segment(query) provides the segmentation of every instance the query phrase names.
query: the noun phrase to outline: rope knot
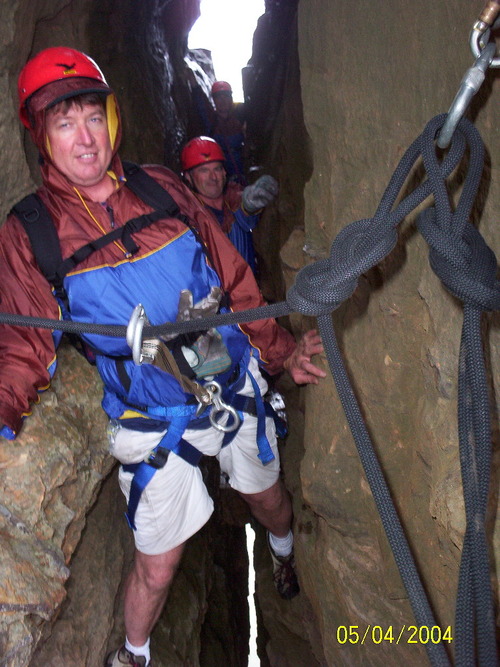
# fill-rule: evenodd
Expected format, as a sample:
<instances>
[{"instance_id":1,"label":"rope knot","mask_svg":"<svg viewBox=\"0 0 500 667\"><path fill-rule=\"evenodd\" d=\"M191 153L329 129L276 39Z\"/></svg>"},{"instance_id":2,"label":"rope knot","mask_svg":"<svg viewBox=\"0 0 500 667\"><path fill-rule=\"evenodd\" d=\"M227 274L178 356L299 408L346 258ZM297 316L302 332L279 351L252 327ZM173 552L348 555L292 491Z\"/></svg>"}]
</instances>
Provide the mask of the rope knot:
<instances>
[{"instance_id":1,"label":"rope knot","mask_svg":"<svg viewBox=\"0 0 500 667\"><path fill-rule=\"evenodd\" d=\"M486 311L496 310L500 309L500 283L496 280L497 268L496 256L477 229L469 221L461 226L461 236L444 230L437 224L436 212L434 208L428 208L417 217L417 227L429 245L429 261L433 270L448 290L461 301Z\"/></svg>"},{"instance_id":2,"label":"rope knot","mask_svg":"<svg viewBox=\"0 0 500 667\"><path fill-rule=\"evenodd\" d=\"M341 230L332 244L329 257L309 265L300 270L292 287L288 291L286 300L291 310L307 315L319 316L333 311L352 295L356 288L359 277L366 271L374 266L392 250L397 240L397 235L395 229L384 230L370 218L353 222Z\"/></svg>"}]
</instances>

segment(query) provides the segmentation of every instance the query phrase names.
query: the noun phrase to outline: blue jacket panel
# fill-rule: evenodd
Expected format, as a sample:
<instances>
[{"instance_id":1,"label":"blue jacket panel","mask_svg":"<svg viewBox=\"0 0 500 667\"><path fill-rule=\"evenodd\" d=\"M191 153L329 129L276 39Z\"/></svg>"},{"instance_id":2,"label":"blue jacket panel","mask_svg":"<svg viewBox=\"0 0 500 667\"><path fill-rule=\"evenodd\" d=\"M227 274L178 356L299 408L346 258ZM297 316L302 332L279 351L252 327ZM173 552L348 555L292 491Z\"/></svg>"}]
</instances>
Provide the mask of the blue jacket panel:
<instances>
[{"instance_id":1,"label":"blue jacket panel","mask_svg":"<svg viewBox=\"0 0 500 667\"><path fill-rule=\"evenodd\" d=\"M176 321L180 290L190 289L195 303L207 296L212 286L221 286L217 273L207 264L205 252L187 227L186 231L156 250L136 259L130 258L115 264L70 274L65 280L73 321L127 325L133 310L138 303L142 303L149 321L153 325ZM97 351L96 364L105 385L103 407L111 418L118 418L130 405L152 407L182 405L192 396L185 393L175 378L157 367L148 364L136 365L131 358L131 351L124 338L90 335L84 335L85 340ZM248 338L236 325L218 328L233 362L231 371L226 372L224 380L239 363L250 348ZM130 387L124 387L117 369L117 359L122 360L130 382Z\"/></svg>"}]
</instances>

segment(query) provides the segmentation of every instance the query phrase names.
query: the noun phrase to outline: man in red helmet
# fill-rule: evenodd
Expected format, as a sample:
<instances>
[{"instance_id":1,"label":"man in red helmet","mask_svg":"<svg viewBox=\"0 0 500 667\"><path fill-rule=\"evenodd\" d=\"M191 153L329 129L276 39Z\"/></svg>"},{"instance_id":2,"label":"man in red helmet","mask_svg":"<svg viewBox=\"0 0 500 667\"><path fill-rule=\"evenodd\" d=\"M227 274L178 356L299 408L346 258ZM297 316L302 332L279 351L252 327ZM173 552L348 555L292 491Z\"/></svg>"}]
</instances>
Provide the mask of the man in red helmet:
<instances>
[{"instance_id":1,"label":"man in red helmet","mask_svg":"<svg viewBox=\"0 0 500 667\"><path fill-rule=\"evenodd\" d=\"M244 158L245 130L245 108L243 103L236 104L233 100L232 89L229 83L225 81L215 81L211 87L211 91L214 107L208 107L203 92L193 76L192 89L194 100L199 112L205 134L217 141L225 154L225 164L228 180L244 186L248 183L245 171Z\"/></svg>"},{"instance_id":2,"label":"man in red helmet","mask_svg":"<svg viewBox=\"0 0 500 667\"><path fill-rule=\"evenodd\" d=\"M210 211L238 251L251 267L253 272L257 274L257 264L251 231L257 226L262 209L274 200L278 192L278 184L271 175L263 175L253 184L245 187L233 182L228 182L225 167L225 156L219 144L211 137L202 136L191 139L181 151L181 163L184 179L199 199Z\"/></svg>"},{"instance_id":3,"label":"man in red helmet","mask_svg":"<svg viewBox=\"0 0 500 667\"><path fill-rule=\"evenodd\" d=\"M10 214L0 231L0 295L3 311L44 318L127 325L141 303L152 324L192 319L215 312L239 311L264 304L250 269L191 192L174 173L161 166L126 169L117 152L122 133L116 97L93 59L69 47L47 48L29 61L19 76L20 117L40 152L42 184L36 194L52 218L62 257L53 278L45 270L33 236L19 212ZM92 349L104 387L103 407L109 417L110 452L121 462L119 481L128 503L128 516L136 544L134 564L125 586L125 644L107 656L106 667L150 665L149 635L164 605L186 541L205 524L214 509L197 464L202 454L217 456L233 487L247 502L254 516L267 529L278 593L288 599L299 591L293 568L290 500L280 480L274 420L258 410L267 387L259 367L273 374L286 369L297 383L315 383L326 374L310 361L323 348L315 331L308 332L298 343L272 319L257 322L216 327L189 336L139 342L140 350L132 352L125 338L86 334L81 336ZM14 439L39 392L48 386L57 362L58 331L2 325L0 340L0 435ZM136 191L143 192L145 179L147 192L162 200L161 205L146 204ZM175 206L168 210L164 204L167 191ZM232 439L223 449L228 433ZM56 289L56 276L63 278Z\"/></svg>"}]
</instances>

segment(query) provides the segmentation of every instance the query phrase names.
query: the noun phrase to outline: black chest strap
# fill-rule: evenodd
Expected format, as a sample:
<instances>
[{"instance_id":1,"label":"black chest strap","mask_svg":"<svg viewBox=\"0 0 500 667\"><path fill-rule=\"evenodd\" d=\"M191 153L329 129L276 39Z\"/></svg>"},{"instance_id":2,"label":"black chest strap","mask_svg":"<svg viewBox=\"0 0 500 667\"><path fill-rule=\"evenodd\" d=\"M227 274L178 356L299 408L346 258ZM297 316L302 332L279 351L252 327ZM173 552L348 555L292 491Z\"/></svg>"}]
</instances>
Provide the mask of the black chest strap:
<instances>
[{"instance_id":1,"label":"black chest strap","mask_svg":"<svg viewBox=\"0 0 500 667\"><path fill-rule=\"evenodd\" d=\"M63 260L56 228L47 209L38 195L30 194L14 206L11 211L21 222L29 238L36 261L42 273L54 288L56 294L68 307L68 300L63 285L64 277L79 264L96 251L115 241L120 241L131 257L140 249L132 236L157 221L166 218L177 218L190 228L212 267L215 266L206 245L197 230L187 216L181 213L179 207L171 195L139 165L129 161L122 161L126 180L126 186L142 201L155 210L129 220L121 226L79 248L69 257ZM225 294L224 305L228 305L229 301Z\"/></svg>"},{"instance_id":2,"label":"black chest strap","mask_svg":"<svg viewBox=\"0 0 500 667\"><path fill-rule=\"evenodd\" d=\"M62 259L60 244L56 229L50 214L38 195L30 194L14 206L11 211L21 222L29 238L36 261L41 271L60 297L64 296L63 282L65 275L96 251L115 241L120 241L131 256L140 249L131 236L162 218L176 217L193 230L187 217L181 213L177 204L168 192L163 188L138 165L124 160L123 165L127 180L126 185L143 201L154 209L152 212L129 220L123 225L100 237L82 246L66 259Z\"/></svg>"},{"instance_id":3,"label":"black chest strap","mask_svg":"<svg viewBox=\"0 0 500 667\"><path fill-rule=\"evenodd\" d=\"M37 264L49 283L53 285L57 292L58 288L62 289L62 282L58 286L57 271L63 262L58 235L51 217L41 199L37 194L29 194L12 208L11 212L17 216L28 235Z\"/></svg>"}]
</instances>

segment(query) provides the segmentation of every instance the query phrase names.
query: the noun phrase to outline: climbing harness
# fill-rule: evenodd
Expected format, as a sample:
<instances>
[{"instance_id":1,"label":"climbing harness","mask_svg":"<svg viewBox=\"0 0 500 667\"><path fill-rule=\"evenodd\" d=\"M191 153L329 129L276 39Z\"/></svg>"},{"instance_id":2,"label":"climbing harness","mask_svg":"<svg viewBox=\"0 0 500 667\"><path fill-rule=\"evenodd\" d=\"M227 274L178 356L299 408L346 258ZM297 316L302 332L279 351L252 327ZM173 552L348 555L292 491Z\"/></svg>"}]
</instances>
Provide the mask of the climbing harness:
<instances>
[{"instance_id":1,"label":"climbing harness","mask_svg":"<svg viewBox=\"0 0 500 667\"><path fill-rule=\"evenodd\" d=\"M274 317L296 312L317 318L329 366L368 481L418 626L435 627L436 622L390 492L348 376L337 341L331 315L355 291L359 277L377 264L392 251L397 241L396 226L431 194L435 205L419 214L416 224L429 246L430 265L447 289L465 304L460 352L458 388L458 428L466 523L458 583L454 639L456 667L489 667L497 664L493 593L490 579L486 519L492 454L489 399L481 327L482 312L500 310L500 283L497 279L497 258L469 219L482 176L484 160L484 147L478 131L464 115L468 104L482 82L487 68L500 65L488 40L490 33L497 25L500 2L491 1L472 30L471 43L479 49L473 69L466 76L448 114L441 114L432 119L402 157L372 218L356 221L344 228L333 241L328 257L307 266L300 271L284 302L237 313L220 313L203 318L203 329ZM200 320L149 326L142 315L135 313L129 327L57 321L2 313L0 323L124 337L128 332L136 360L147 361L141 340L200 330ZM164 438L142 464L134 464L135 472L131 501L136 507L142 486L166 460L169 451L175 451L197 463L198 452L182 439L182 435L190 417L180 416L171 422ZM457 205L452 212L446 180L461 162L468 150L467 172ZM226 396L213 382L210 391L216 415L232 406L236 412L250 407L241 403L245 397ZM428 178L394 207L399 194L415 164L421 157ZM443 643L427 642L426 651L433 667L449 667L450 661ZM254 410L262 413L264 402L256 396Z\"/></svg>"}]
</instances>

